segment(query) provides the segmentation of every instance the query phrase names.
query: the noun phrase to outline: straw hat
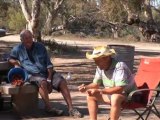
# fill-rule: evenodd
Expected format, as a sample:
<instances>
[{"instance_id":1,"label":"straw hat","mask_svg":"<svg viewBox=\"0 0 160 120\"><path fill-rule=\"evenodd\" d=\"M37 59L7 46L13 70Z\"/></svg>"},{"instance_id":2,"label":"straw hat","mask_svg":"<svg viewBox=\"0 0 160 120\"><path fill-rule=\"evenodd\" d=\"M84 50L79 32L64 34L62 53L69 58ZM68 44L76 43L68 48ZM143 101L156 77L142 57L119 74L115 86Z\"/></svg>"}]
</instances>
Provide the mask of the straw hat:
<instances>
[{"instance_id":1,"label":"straw hat","mask_svg":"<svg viewBox=\"0 0 160 120\"><path fill-rule=\"evenodd\" d=\"M93 48L93 52L87 52L86 54L86 58L91 59L98 58L104 56L112 56L116 54L116 53L114 49L111 49L107 46L108 47L104 46L98 46Z\"/></svg>"}]
</instances>

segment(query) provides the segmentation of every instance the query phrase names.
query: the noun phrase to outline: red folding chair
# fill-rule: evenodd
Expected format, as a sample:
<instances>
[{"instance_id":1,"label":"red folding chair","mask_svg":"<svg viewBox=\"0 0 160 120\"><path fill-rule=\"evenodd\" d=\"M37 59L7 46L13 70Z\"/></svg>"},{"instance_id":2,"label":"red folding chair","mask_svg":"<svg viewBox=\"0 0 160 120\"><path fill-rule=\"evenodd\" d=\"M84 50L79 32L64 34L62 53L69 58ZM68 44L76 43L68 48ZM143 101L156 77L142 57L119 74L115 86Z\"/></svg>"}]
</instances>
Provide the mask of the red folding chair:
<instances>
[{"instance_id":1,"label":"red folding chair","mask_svg":"<svg viewBox=\"0 0 160 120\"><path fill-rule=\"evenodd\" d=\"M147 120L151 112L155 114L158 118L160 118L160 114L155 105L155 101L158 96L159 96L160 90L160 58L159 58L143 57L145 58L141 58L140 64L137 72L135 77L135 81L138 88L138 90L136 90L130 93L128 97L128 101L124 103L123 102L122 109L131 109L133 110L139 115L137 119L138 119ZM140 113L138 110L138 108L144 108L144 111ZM144 114L147 114L145 118L145 119L144 118Z\"/></svg>"}]
</instances>

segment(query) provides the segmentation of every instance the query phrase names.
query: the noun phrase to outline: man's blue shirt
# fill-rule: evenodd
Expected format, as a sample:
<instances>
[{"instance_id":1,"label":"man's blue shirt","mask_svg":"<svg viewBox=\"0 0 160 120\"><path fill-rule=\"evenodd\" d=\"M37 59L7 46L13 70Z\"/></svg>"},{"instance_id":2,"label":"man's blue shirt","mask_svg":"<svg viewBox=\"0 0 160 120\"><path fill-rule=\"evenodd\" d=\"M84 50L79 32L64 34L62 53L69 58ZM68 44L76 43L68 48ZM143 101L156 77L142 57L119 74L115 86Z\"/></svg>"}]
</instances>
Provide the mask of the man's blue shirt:
<instances>
[{"instance_id":1,"label":"man's blue shirt","mask_svg":"<svg viewBox=\"0 0 160 120\"><path fill-rule=\"evenodd\" d=\"M23 68L30 74L35 75L33 74L38 74L42 76L47 77L47 68L49 68L53 67L53 64L51 62L46 49L43 44L42 44L38 42L34 42L31 50L27 50L22 43L19 44L12 49L10 56L12 58L19 60L20 63Z\"/></svg>"}]
</instances>

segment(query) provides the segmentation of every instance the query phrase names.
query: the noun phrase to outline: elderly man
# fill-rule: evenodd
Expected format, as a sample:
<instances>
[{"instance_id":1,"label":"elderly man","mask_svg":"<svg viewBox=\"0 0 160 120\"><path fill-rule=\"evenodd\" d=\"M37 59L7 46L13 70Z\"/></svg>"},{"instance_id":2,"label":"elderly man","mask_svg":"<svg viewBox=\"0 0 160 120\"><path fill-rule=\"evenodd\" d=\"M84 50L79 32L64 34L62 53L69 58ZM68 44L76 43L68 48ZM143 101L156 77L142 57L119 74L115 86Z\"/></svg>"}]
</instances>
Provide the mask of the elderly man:
<instances>
[{"instance_id":1,"label":"elderly man","mask_svg":"<svg viewBox=\"0 0 160 120\"><path fill-rule=\"evenodd\" d=\"M89 59L93 59L94 60L96 65L97 65L96 73L92 84L86 85L83 84L78 87L80 92L86 92L87 94L87 98L88 108L90 116L90 120L97 120L97 115L98 103L96 102L103 102L107 104L111 104L110 118L108 119L113 120L118 120L119 116L120 116L121 106L122 102L124 101L126 97L131 91L136 89L135 83L132 75L129 69L125 63L116 61L112 56L114 56L116 54L114 50L115 49L110 49L107 47L101 46L97 46L99 47L95 47L92 53L87 52L85 56ZM104 88L101 88L100 85L103 84Z\"/></svg>"},{"instance_id":2,"label":"elderly man","mask_svg":"<svg viewBox=\"0 0 160 120\"><path fill-rule=\"evenodd\" d=\"M72 102L69 90L67 86L67 83L65 79L58 73L57 73L53 70L53 66L47 53L47 51L43 44L36 42L33 41L33 37L31 32L28 30L23 30L20 34L21 43L14 47L11 52L9 60L10 63L12 64L16 67L21 67L27 71L29 79L30 82L35 84L38 86L39 90L39 92L45 104L45 109L47 113L50 113L54 115L62 115L63 111L55 108L52 108L49 102L49 98L48 94L52 91L52 87L56 90L61 92L68 106L69 111L68 112L70 116L78 117L82 117L81 113L77 110L78 109L73 108Z\"/></svg>"}]
</instances>

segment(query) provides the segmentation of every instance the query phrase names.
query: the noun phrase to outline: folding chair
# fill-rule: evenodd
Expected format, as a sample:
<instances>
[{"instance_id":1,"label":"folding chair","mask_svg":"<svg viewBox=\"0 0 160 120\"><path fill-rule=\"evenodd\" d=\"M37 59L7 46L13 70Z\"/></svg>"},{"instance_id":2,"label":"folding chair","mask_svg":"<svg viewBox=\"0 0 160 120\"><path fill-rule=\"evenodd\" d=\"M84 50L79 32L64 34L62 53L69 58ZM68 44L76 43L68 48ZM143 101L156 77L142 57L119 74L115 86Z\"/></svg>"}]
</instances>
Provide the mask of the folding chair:
<instances>
[{"instance_id":1,"label":"folding chair","mask_svg":"<svg viewBox=\"0 0 160 120\"><path fill-rule=\"evenodd\" d=\"M139 116L137 119L137 120L139 119L146 120L149 116L151 112L155 114L158 118L160 118L160 114L156 107L154 103L155 103L156 98L159 96L160 90L160 58L154 57L143 57L145 58L141 58L140 64L137 72L135 77L135 81L138 88L138 89L130 93L128 97L128 101L123 103L122 106L122 110L125 109L131 109L135 111ZM138 110L138 108L144 108L144 111L140 113ZM145 119L144 118L144 114L147 114L145 118Z\"/></svg>"}]
</instances>

